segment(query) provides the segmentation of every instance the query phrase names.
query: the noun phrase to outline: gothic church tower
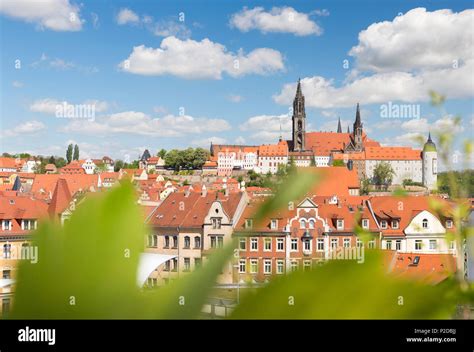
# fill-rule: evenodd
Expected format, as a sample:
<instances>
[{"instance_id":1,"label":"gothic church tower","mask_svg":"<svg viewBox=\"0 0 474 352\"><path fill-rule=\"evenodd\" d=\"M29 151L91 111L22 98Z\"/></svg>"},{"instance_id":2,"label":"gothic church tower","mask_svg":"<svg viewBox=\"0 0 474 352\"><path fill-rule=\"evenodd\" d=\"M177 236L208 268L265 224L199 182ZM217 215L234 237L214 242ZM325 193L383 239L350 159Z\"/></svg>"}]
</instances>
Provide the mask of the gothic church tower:
<instances>
[{"instance_id":1,"label":"gothic church tower","mask_svg":"<svg viewBox=\"0 0 474 352\"><path fill-rule=\"evenodd\" d=\"M292 131L293 151L305 151L305 124L306 120L305 107L305 99L302 93L300 80L298 80L296 95L293 102Z\"/></svg>"}]
</instances>

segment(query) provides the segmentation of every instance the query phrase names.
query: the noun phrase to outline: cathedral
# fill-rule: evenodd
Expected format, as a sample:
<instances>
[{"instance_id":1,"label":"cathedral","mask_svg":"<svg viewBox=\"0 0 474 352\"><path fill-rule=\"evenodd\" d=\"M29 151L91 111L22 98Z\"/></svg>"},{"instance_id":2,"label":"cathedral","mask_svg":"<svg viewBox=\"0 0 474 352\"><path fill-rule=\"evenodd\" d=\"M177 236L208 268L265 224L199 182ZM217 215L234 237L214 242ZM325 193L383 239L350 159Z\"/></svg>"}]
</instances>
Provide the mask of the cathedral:
<instances>
[{"instance_id":1,"label":"cathedral","mask_svg":"<svg viewBox=\"0 0 474 352\"><path fill-rule=\"evenodd\" d=\"M422 150L414 149L410 147L390 146L383 146L378 142L368 137L364 130L359 104L357 104L352 131L342 132L342 126L339 118L336 132L306 132L306 122L305 99L302 88L301 81L298 81L295 97L293 101L292 128L291 140L280 139L276 144L254 146L234 145L217 145L211 144L211 162L217 163L217 174L223 176L230 176L241 170L253 170L259 173L276 173L280 166L293 163L298 167L327 167L335 165L343 165L356 170L359 180L374 178L374 170L379 163L384 162L390 164L395 173L391 184L402 184L404 180L421 183L430 190L436 188L437 180L437 154L436 147L430 135Z\"/></svg>"}]
</instances>

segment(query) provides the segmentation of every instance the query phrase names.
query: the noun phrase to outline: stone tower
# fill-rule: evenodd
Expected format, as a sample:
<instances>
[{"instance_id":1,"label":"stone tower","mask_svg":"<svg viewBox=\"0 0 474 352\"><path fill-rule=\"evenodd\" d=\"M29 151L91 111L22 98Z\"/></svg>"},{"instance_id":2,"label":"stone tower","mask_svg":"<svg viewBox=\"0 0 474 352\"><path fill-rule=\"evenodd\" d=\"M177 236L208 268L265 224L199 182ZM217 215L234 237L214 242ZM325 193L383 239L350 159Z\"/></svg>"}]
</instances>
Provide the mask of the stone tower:
<instances>
[{"instance_id":1,"label":"stone tower","mask_svg":"<svg viewBox=\"0 0 474 352\"><path fill-rule=\"evenodd\" d=\"M356 116L355 123L354 121L353 128L353 138L354 146L356 150L362 150L363 148L363 144L362 140L363 136L363 125L361 121L359 103L357 103Z\"/></svg>"},{"instance_id":2,"label":"stone tower","mask_svg":"<svg viewBox=\"0 0 474 352\"><path fill-rule=\"evenodd\" d=\"M430 190L433 190L437 188L437 151L435 143L432 141L430 133L429 134L428 139L424 146L422 153L422 184Z\"/></svg>"},{"instance_id":3,"label":"stone tower","mask_svg":"<svg viewBox=\"0 0 474 352\"><path fill-rule=\"evenodd\" d=\"M292 131L293 151L305 151L305 122L306 118L305 111L305 99L302 93L300 80L298 80L296 95L293 102Z\"/></svg>"}]
</instances>

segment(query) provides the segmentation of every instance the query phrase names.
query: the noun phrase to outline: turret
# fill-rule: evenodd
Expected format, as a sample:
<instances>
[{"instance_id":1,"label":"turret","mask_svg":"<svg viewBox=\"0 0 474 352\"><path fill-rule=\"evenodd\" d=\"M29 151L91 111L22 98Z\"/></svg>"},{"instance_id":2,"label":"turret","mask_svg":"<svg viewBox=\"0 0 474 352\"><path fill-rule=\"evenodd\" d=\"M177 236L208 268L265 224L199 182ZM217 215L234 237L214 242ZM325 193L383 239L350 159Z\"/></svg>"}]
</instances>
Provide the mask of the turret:
<instances>
[{"instance_id":1,"label":"turret","mask_svg":"<svg viewBox=\"0 0 474 352\"><path fill-rule=\"evenodd\" d=\"M431 140L431 134L429 133L428 139L423 148L422 155L422 184L430 190L437 189L437 151L435 143Z\"/></svg>"}]
</instances>

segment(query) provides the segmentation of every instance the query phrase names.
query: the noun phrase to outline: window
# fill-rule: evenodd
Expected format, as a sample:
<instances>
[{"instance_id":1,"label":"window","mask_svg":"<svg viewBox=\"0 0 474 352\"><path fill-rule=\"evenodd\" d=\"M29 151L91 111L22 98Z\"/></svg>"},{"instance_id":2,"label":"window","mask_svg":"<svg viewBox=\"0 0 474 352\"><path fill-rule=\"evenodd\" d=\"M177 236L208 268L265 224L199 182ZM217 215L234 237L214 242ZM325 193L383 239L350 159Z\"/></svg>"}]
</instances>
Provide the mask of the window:
<instances>
[{"instance_id":1,"label":"window","mask_svg":"<svg viewBox=\"0 0 474 352\"><path fill-rule=\"evenodd\" d=\"M372 240L368 242L368 248L371 249L375 249L376 245L375 247L375 240Z\"/></svg>"},{"instance_id":2,"label":"window","mask_svg":"<svg viewBox=\"0 0 474 352\"><path fill-rule=\"evenodd\" d=\"M324 239L317 239L317 251L324 251Z\"/></svg>"},{"instance_id":3,"label":"window","mask_svg":"<svg viewBox=\"0 0 474 352\"><path fill-rule=\"evenodd\" d=\"M2 230L11 230L12 228L12 224L11 220L3 220L2 223Z\"/></svg>"},{"instance_id":4,"label":"window","mask_svg":"<svg viewBox=\"0 0 474 352\"><path fill-rule=\"evenodd\" d=\"M247 229L251 229L253 226L253 220L251 219L246 219L245 222L245 228Z\"/></svg>"},{"instance_id":5,"label":"window","mask_svg":"<svg viewBox=\"0 0 474 352\"><path fill-rule=\"evenodd\" d=\"M177 236L173 236L173 248L178 248L178 238Z\"/></svg>"},{"instance_id":6,"label":"window","mask_svg":"<svg viewBox=\"0 0 474 352\"><path fill-rule=\"evenodd\" d=\"M304 251L306 252L310 252L311 250L311 241L306 239L306 240L303 241L304 245Z\"/></svg>"},{"instance_id":7,"label":"window","mask_svg":"<svg viewBox=\"0 0 474 352\"><path fill-rule=\"evenodd\" d=\"M170 261L166 261L164 264L164 269L162 270L166 271L169 271L170 269Z\"/></svg>"},{"instance_id":8,"label":"window","mask_svg":"<svg viewBox=\"0 0 474 352\"><path fill-rule=\"evenodd\" d=\"M447 220L446 223L446 228L451 229L453 226L453 221L451 220Z\"/></svg>"},{"instance_id":9,"label":"window","mask_svg":"<svg viewBox=\"0 0 474 352\"><path fill-rule=\"evenodd\" d=\"M155 247L156 249L157 245L157 241L158 239L157 235L151 234L153 235L148 235L148 247Z\"/></svg>"},{"instance_id":10,"label":"window","mask_svg":"<svg viewBox=\"0 0 474 352\"><path fill-rule=\"evenodd\" d=\"M3 247L3 258L8 259L11 257L11 244L4 244Z\"/></svg>"},{"instance_id":11,"label":"window","mask_svg":"<svg viewBox=\"0 0 474 352\"><path fill-rule=\"evenodd\" d=\"M306 271L310 270L312 265L312 264L311 260L305 260L303 263L303 270Z\"/></svg>"},{"instance_id":12,"label":"window","mask_svg":"<svg viewBox=\"0 0 474 352\"><path fill-rule=\"evenodd\" d=\"M277 251L281 252L284 251L284 239L282 238L278 238L276 239L277 245Z\"/></svg>"},{"instance_id":13,"label":"window","mask_svg":"<svg viewBox=\"0 0 474 352\"><path fill-rule=\"evenodd\" d=\"M456 249L455 248L455 241L450 241L449 248L452 250Z\"/></svg>"},{"instance_id":14,"label":"window","mask_svg":"<svg viewBox=\"0 0 474 352\"><path fill-rule=\"evenodd\" d=\"M359 248L363 247L363 243L358 237L356 240L356 244L357 248Z\"/></svg>"},{"instance_id":15,"label":"window","mask_svg":"<svg viewBox=\"0 0 474 352\"><path fill-rule=\"evenodd\" d=\"M392 242L391 240L387 240L386 243L386 248L387 250L391 250L392 248Z\"/></svg>"},{"instance_id":16,"label":"window","mask_svg":"<svg viewBox=\"0 0 474 352\"><path fill-rule=\"evenodd\" d=\"M2 315L5 316L9 313L10 309L10 298L3 298L2 303Z\"/></svg>"},{"instance_id":17,"label":"window","mask_svg":"<svg viewBox=\"0 0 474 352\"><path fill-rule=\"evenodd\" d=\"M387 229L387 222L386 220L382 220L381 223L381 228L383 229Z\"/></svg>"},{"instance_id":18,"label":"window","mask_svg":"<svg viewBox=\"0 0 474 352\"><path fill-rule=\"evenodd\" d=\"M344 229L344 220L342 219L337 219L337 229L342 230L340 229Z\"/></svg>"},{"instance_id":19,"label":"window","mask_svg":"<svg viewBox=\"0 0 474 352\"><path fill-rule=\"evenodd\" d=\"M264 251L271 251L271 249L272 239L270 238L265 238L264 241Z\"/></svg>"},{"instance_id":20,"label":"window","mask_svg":"<svg viewBox=\"0 0 474 352\"><path fill-rule=\"evenodd\" d=\"M11 270L3 270L2 274L2 278L5 279L10 279L11 277Z\"/></svg>"},{"instance_id":21,"label":"window","mask_svg":"<svg viewBox=\"0 0 474 352\"><path fill-rule=\"evenodd\" d=\"M276 219L272 219L271 221L271 225L270 228L273 229L277 229L278 225L278 221Z\"/></svg>"},{"instance_id":22,"label":"window","mask_svg":"<svg viewBox=\"0 0 474 352\"><path fill-rule=\"evenodd\" d=\"M185 236L184 239L184 247L185 249L189 249L190 247L190 238L189 236Z\"/></svg>"},{"instance_id":23,"label":"window","mask_svg":"<svg viewBox=\"0 0 474 352\"><path fill-rule=\"evenodd\" d=\"M369 227L369 219L362 219L362 226L364 229L368 229Z\"/></svg>"},{"instance_id":24,"label":"window","mask_svg":"<svg viewBox=\"0 0 474 352\"><path fill-rule=\"evenodd\" d=\"M348 238L344 238L343 241L343 245L345 248L349 248L350 246L350 239Z\"/></svg>"},{"instance_id":25,"label":"window","mask_svg":"<svg viewBox=\"0 0 474 352\"><path fill-rule=\"evenodd\" d=\"M423 219L422 222L422 227L423 229L427 229L428 227L428 221L427 219Z\"/></svg>"},{"instance_id":26,"label":"window","mask_svg":"<svg viewBox=\"0 0 474 352\"><path fill-rule=\"evenodd\" d=\"M149 288L157 286L157 278L148 278L147 281L147 287L149 287Z\"/></svg>"},{"instance_id":27,"label":"window","mask_svg":"<svg viewBox=\"0 0 474 352\"><path fill-rule=\"evenodd\" d=\"M194 239L194 248L199 249L201 248L201 238L199 236L195 236Z\"/></svg>"},{"instance_id":28,"label":"window","mask_svg":"<svg viewBox=\"0 0 474 352\"><path fill-rule=\"evenodd\" d=\"M199 268L200 267L202 263L202 259L200 258L194 258L194 264L195 268Z\"/></svg>"},{"instance_id":29,"label":"window","mask_svg":"<svg viewBox=\"0 0 474 352\"><path fill-rule=\"evenodd\" d=\"M165 236L164 248L169 248L170 244L170 241L169 236Z\"/></svg>"},{"instance_id":30,"label":"window","mask_svg":"<svg viewBox=\"0 0 474 352\"><path fill-rule=\"evenodd\" d=\"M239 248L241 251L245 251L246 249L246 238L240 238L239 241Z\"/></svg>"},{"instance_id":31,"label":"window","mask_svg":"<svg viewBox=\"0 0 474 352\"><path fill-rule=\"evenodd\" d=\"M302 229L306 228L306 223L305 219L301 219L300 222L300 228Z\"/></svg>"},{"instance_id":32,"label":"window","mask_svg":"<svg viewBox=\"0 0 474 352\"><path fill-rule=\"evenodd\" d=\"M415 240L415 250L421 250L422 248L422 240Z\"/></svg>"},{"instance_id":33,"label":"window","mask_svg":"<svg viewBox=\"0 0 474 352\"><path fill-rule=\"evenodd\" d=\"M264 274L271 274L272 269L271 266L271 259L265 259L264 262Z\"/></svg>"},{"instance_id":34,"label":"window","mask_svg":"<svg viewBox=\"0 0 474 352\"><path fill-rule=\"evenodd\" d=\"M250 262L250 273L255 274L258 272L258 260L256 259L251 259Z\"/></svg>"},{"instance_id":35,"label":"window","mask_svg":"<svg viewBox=\"0 0 474 352\"><path fill-rule=\"evenodd\" d=\"M394 248L398 251L401 250L401 240L396 240L396 248Z\"/></svg>"},{"instance_id":36,"label":"window","mask_svg":"<svg viewBox=\"0 0 474 352\"><path fill-rule=\"evenodd\" d=\"M223 246L223 237L221 236L210 236L211 242L211 248L222 248Z\"/></svg>"},{"instance_id":37,"label":"window","mask_svg":"<svg viewBox=\"0 0 474 352\"><path fill-rule=\"evenodd\" d=\"M298 266L298 261L294 260L292 260L290 265L291 267L291 271L293 271L293 272L297 270L298 270L299 264Z\"/></svg>"},{"instance_id":38,"label":"window","mask_svg":"<svg viewBox=\"0 0 474 352\"><path fill-rule=\"evenodd\" d=\"M184 267L183 271L190 271L190 259L189 257L185 257L184 260Z\"/></svg>"},{"instance_id":39,"label":"window","mask_svg":"<svg viewBox=\"0 0 474 352\"><path fill-rule=\"evenodd\" d=\"M21 225L22 230L31 230L36 229L36 220L22 220Z\"/></svg>"},{"instance_id":40,"label":"window","mask_svg":"<svg viewBox=\"0 0 474 352\"><path fill-rule=\"evenodd\" d=\"M251 251L258 251L258 238L251 238Z\"/></svg>"},{"instance_id":41,"label":"window","mask_svg":"<svg viewBox=\"0 0 474 352\"><path fill-rule=\"evenodd\" d=\"M246 261L245 259L241 259L240 261L239 259L239 273L244 274L242 273L246 273Z\"/></svg>"},{"instance_id":42,"label":"window","mask_svg":"<svg viewBox=\"0 0 474 352\"><path fill-rule=\"evenodd\" d=\"M437 248L437 240L429 240L429 249L432 250L436 250Z\"/></svg>"},{"instance_id":43,"label":"window","mask_svg":"<svg viewBox=\"0 0 474 352\"><path fill-rule=\"evenodd\" d=\"M398 229L399 227L399 221L397 220L392 220L392 229Z\"/></svg>"},{"instance_id":44,"label":"window","mask_svg":"<svg viewBox=\"0 0 474 352\"><path fill-rule=\"evenodd\" d=\"M176 258L172 259L173 264L172 271L176 272L178 268L178 260L179 259Z\"/></svg>"},{"instance_id":45,"label":"window","mask_svg":"<svg viewBox=\"0 0 474 352\"><path fill-rule=\"evenodd\" d=\"M333 238L332 240L331 238L331 249L336 249L338 246L338 240L337 238Z\"/></svg>"},{"instance_id":46,"label":"window","mask_svg":"<svg viewBox=\"0 0 474 352\"><path fill-rule=\"evenodd\" d=\"M221 227L221 218L211 218L212 226L213 229L220 229Z\"/></svg>"},{"instance_id":47,"label":"window","mask_svg":"<svg viewBox=\"0 0 474 352\"><path fill-rule=\"evenodd\" d=\"M284 261L282 260L277 260L276 263L276 273L279 274L283 274L284 272Z\"/></svg>"},{"instance_id":48,"label":"window","mask_svg":"<svg viewBox=\"0 0 474 352\"><path fill-rule=\"evenodd\" d=\"M311 219L309 222L309 227L310 229L314 229L315 227L315 221Z\"/></svg>"},{"instance_id":49,"label":"window","mask_svg":"<svg viewBox=\"0 0 474 352\"><path fill-rule=\"evenodd\" d=\"M291 251L298 251L298 239L291 239Z\"/></svg>"}]
</instances>

